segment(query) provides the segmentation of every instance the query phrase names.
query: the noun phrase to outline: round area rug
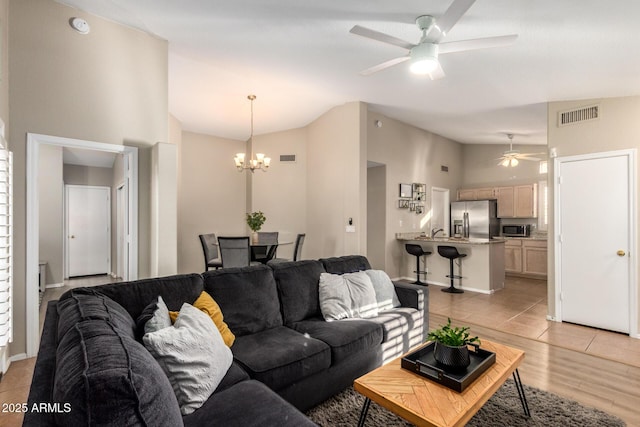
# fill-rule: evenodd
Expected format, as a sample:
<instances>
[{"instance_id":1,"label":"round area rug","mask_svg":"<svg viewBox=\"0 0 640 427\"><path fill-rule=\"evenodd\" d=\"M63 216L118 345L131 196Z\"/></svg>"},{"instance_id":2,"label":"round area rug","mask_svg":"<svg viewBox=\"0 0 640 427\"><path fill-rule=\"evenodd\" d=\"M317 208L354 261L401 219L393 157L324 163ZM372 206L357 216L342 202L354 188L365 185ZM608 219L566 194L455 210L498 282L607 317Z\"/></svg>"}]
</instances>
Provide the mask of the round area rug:
<instances>
[{"instance_id":1,"label":"round area rug","mask_svg":"<svg viewBox=\"0 0 640 427\"><path fill-rule=\"evenodd\" d=\"M484 406L476 414L467 425L471 427L518 427L522 426L551 427L618 427L627 425L616 417L594 408L586 407L576 402L533 387L524 386L531 415L531 419L525 416L513 380L508 380ZM364 397L350 388L307 411L306 415L322 427L344 427L357 425L363 403ZM403 427L412 425L392 413L372 402L368 412L365 426Z\"/></svg>"}]
</instances>

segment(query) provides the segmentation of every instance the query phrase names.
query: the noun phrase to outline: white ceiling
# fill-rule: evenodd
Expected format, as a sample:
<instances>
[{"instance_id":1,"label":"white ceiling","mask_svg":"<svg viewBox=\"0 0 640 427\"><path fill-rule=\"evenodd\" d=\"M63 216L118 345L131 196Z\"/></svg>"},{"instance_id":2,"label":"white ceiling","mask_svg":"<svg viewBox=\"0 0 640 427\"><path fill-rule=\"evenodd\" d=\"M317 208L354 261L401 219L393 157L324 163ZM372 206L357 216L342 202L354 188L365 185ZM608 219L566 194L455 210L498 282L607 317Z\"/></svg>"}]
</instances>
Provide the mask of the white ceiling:
<instances>
[{"instance_id":1,"label":"white ceiling","mask_svg":"<svg viewBox=\"0 0 640 427\"><path fill-rule=\"evenodd\" d=\"M414 23L416 16L427 14L439 17L453 0L304 0L135 0L63 0L65 4L154 34L169 41L169 112L182 122L184 130L243 140L249 137L249 93L255 93L255 135L305 126L332 107L351 101L366 101L372 110L464 143L508 143L505 133L515 133L515 144L546 144L546 103L552 101L640 95L640 0L477 0L442 42L509 34L520 34L513 46L450 54L439 57L447 77L434 81L409 74L407 62L368 77L357 75L361 70L406 53L402 49L348 33L357 24L416 43L421 35Z\"/></svg>"}]
</instances>

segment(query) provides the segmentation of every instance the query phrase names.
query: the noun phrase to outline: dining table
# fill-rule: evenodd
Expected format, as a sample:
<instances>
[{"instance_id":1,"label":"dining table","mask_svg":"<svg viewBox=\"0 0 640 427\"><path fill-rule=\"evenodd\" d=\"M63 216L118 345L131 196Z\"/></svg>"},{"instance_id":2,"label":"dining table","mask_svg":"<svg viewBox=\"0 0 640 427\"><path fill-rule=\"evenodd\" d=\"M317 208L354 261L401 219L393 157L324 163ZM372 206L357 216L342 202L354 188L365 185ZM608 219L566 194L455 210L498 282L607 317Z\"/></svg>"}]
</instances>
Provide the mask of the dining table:
<instances>
[{"instance_id":1,"label":"dining table","mask_svg":"<svg viewBox=\"0 0 640 427\"><path fill-rule=\"evenodd\" d=\"M294 241L284 238L280 238L274 243L272 239L268 239L268 241L254 240L250 237L249 243L250 241L251 262L259 262L265 264L274 258L278 247L286 245L291 245Z\"/></svg>"}]
</instances>

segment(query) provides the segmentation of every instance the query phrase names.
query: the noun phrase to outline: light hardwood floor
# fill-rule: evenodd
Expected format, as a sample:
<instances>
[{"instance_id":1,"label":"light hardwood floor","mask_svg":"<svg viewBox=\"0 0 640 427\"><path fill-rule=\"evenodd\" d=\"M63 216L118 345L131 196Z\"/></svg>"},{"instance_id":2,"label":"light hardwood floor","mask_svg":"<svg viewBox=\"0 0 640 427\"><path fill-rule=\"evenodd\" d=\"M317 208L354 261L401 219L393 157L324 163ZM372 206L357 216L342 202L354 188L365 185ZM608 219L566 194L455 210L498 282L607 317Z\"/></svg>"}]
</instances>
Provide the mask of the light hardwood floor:
<instances>
[{"instance_id":1,"label":"light hardwood floor","mask_svg":"<svg viewBox=\"0 0 640 427\"><path fill-rule=\"evenodd\" d=\"M448 294L441 292L438 286L430 286L430 321L432 327L445 323L447 317L451 317L454 324L470 325L472 333L486 339L519 348L525 351L525 359L519 370L524 383L577 401L589 406L595 407L622 418L630 426L640 426L640 354L636 354L622 361L611 360L598 354L603 347L610 353L613 346L626 348L630 353L640 353L640 341L622 335L574 325L560 324L546 321L546 283L542 281L508 278L505 289L492 295L485 295L468 292L461 294ZM32 358L13 363L0 383L0 403L17 403L26 402L36 358ZM0 426L20 426L22 421L21 414L0 414ZM45 295L45 299L54 299L62 293L61 289L57 292Z\"/></svg>"}]
</instances>

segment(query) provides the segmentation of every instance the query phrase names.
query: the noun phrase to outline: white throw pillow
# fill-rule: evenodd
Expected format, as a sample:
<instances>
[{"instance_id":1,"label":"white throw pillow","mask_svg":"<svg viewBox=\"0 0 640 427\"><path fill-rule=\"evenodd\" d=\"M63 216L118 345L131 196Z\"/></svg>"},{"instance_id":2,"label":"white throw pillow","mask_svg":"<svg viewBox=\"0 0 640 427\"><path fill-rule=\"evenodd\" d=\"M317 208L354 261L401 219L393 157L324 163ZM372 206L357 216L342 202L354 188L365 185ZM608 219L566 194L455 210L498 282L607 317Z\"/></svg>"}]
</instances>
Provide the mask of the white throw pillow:
<instances>
[{"instance_id":1,"label":"white throw pillow","mask_svg":"<svg viewBox=\"0 0 640 427\"><path fill-rule=\"evenodd\" d=\"M321 311L325 320L330 321L351 318L365 318L374 317L378 315L377 303L374 289L370 279L364 272L358 272L341 275L322 273L320 277L319 286L319 300Z\"/></svg>"},{"instance_id":2,"label":"white throw pillow","mask_svg":"<svg viewBox=\"0 0 640 427\"><path fill-rule=\"evenodd\" d=\"M397 307L401 305L396 293L395 287L386 272L379 270L365 270L365 272L370 278L374 288L379 311L382 311Z\"/></svg>"},{"instance_id":3,"label":"white throw pillow","mask_svg":"<svg viewBox=\"0 0 640 427\"><path fill-rule=\"evenodd\" d=\"M359 272L342 274L342 276L347 284L351 299L352 317L359 318L369 318L378 316L378 309L375 291L372 283L369 277L363 270Z\"/></svg>"},{"instance_id":4,"label":"white throw pillow","mask_svg":"<svg viewBox=\"0 0 640 427\"><path fill-rule=\"evenodd\" d=\"M144 330L145 334L158 331L171 326L171 321L168 308L164 302L161 296L158 296L158 301L156 305L156 309L154 312L152 317L145 323Z\"/></svg>"},{"instance_id":5,"label":"white throw pillow","mask_svg":"<svg viewBox=\"0 0 640 427\"><path fill-rule=\"evenodd\" d=\"M325 320L328 321L344 319L352 316L350 295L345 280L339 275L325 273L321 273L319 283L319 300L321 311Z\"/></svg>"},{"instance_id":6,"label":"white throw pillow","mask_svg":"<svg viewBox=\"0 0 640 427\"><path fill-rule=\"evenodd\" d=\"M200 310L185 302L182 306L177 319L173 326L143 335L143 341L145 346L158 362L169 379L180 406L181 414L186 415L192 413L204 403L215 390L227 372L232 363L233 358L231 350L226 346L220 333L209 316Z\"/></svg>"}]
</instances>

